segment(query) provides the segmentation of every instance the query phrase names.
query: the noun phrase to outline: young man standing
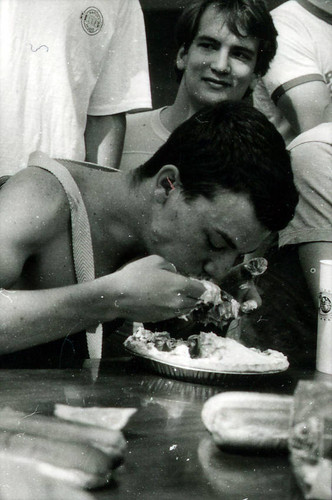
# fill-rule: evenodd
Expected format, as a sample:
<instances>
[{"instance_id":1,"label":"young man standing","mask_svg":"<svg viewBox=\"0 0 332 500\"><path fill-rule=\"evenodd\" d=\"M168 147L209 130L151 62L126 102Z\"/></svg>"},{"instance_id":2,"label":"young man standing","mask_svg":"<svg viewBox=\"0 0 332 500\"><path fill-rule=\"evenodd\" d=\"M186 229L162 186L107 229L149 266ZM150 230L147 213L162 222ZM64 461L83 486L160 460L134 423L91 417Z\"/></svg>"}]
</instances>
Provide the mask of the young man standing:
<instances>
[{"instance_id":1,"label":"young man standing","mask_svg":"<svg viewBox=\"0 0 332 500\"><path fill-rule=\"evenodd\" d=\"M85 0L44 1L1 0L0 5L1 28L0 33L0 66L1 84L0 107L0 175L11 175L26 167L30 153L38 149L53 157L87 161L109 166L118 167L122 151L125 128L125 113L131 110L149 109L151 105L145 30L143 14L138 0L97 0L90 3Z\"/></svg>"},{"instance_id":2,"label":"young man standing","mask_svg":"<svg viewBox=\"0 0 332 500\"><path fill-rule=\"evenodd\" d=\"M257 77L265 74L276 51L276 32L270 15L267 10L263 1L259 0L199 0L191 3L183 12L178 21L176 32L176 41L178 49L176 60L176 71L180 80L179 87L174 104L159 109L127 116L127 129L120 169L127 170L145 162L167 139L172 131L185 120L203 107L216 104L225 100L240 100L251 92Z\"/></svg>"},{"instance_id":3,"label":"young man standing","mask_svg":"<svg viewBox=\"0 0 332 500\"><path fill-rule=\"evenodd\" d=\"M192 277L220 282L239 255L253 252L270 232L284 228L293 215L297 200L289 159L281 136L261 113L241 102L225 102L210 109L203 110L177 128L169 139L145 165L127 173L63 160L55 162L44 156L36 155L31 159L31 166L9 179L1 189L0 200L0 354L24 350L28 357L42 360L47 366L67 356L87 357L85 335L77 332L93 329L96 324L121 319L143 322L155 322L186 314L193 309L204 290L203 284ZM90 225L93 271L82 277L82 267L91 257L88 250L89 231L84 226L84 218ZM76 249L83 241L83 250Z\"/></svg>"}]
</instances>

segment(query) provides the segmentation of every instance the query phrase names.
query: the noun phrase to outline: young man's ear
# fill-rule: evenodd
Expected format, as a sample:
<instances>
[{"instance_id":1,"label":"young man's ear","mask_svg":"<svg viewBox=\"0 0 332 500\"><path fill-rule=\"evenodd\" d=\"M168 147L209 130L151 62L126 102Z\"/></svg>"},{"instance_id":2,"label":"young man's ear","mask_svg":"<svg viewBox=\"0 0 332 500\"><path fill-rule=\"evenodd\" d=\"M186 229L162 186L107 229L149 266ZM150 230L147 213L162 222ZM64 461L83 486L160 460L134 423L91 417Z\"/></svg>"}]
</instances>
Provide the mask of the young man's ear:
<instances>
[{"instance_id":1,"label":"young man's ear","mask_svg":"<svg viewBox=\"0 0 332 500\"><path fill-rule=\"evenodd\" d=\"M156 177L155 194L155 199L160 203L164 203L168 198L170 194L175 192L179 193L181 185L179 172L176 166L172 165L166 165L161 168Z\"/></svg>"},{"instance_id":2,"label":"young man's ear","mask_svg":"<svg viewBox=\"0 0 332 500\"><path fill-rule=\"evenodd\" d=\"M183 71L186 69L187 55L187 50L182 46L179 50L177 54L176 61L176 66L179 71Z\"/></svg>"}]
</instances>

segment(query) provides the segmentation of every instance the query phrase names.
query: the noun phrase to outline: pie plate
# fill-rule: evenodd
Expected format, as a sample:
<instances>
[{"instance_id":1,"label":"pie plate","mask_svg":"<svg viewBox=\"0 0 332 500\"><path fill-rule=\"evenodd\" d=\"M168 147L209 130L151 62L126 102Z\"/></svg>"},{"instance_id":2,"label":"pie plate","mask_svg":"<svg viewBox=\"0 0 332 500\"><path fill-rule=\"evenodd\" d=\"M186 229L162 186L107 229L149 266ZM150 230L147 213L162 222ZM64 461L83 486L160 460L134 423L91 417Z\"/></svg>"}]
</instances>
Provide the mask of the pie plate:
<instances>
[{"instance_id":1,"label":"pie plate","mask_svg":"<svg viewBox=\"0 0 332 500\"><path fill-rule=\"evenodd\" d=\"M210 384L217 384L224 381L230 377L234 379L240 378L244 376L252 376L256 377L277 374L286 371L288 367L279 369L260 371L221 371L214 369L199 369L186 366L182 364L171 363L163 360L163 361L157 359L152 356L145 355L138 353L126 346L125 348L129 354L133 356L144 366L163 376L184 381L197 383Z\"/></svg>"}]
</instances>

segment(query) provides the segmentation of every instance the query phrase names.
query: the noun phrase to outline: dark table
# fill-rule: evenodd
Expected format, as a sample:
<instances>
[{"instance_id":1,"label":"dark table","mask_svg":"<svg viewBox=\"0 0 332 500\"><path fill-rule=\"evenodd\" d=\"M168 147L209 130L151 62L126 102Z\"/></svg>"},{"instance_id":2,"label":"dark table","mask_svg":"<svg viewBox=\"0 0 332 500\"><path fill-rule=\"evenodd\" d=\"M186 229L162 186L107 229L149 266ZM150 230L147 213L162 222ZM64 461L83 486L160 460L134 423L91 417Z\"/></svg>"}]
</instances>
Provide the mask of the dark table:
<instances>
[{"instance_id":1,"label":"dark table","mask_svg":"<svg viewBox=\"0 0 332 500\"><path fill-rule=\"evenodd\" d=\"M191 383L165 378L144 369L131 357L102 361L97 381L93 381L91 368L47 370L0 370L0 395L1 407L9 406L14 409L30 413L52 414L55 402L79 406L124 407L134 407L138 409L123 431L128 444L125 462L114 472L114 478L108 487L92 492L94 499L171 499L180 500L203 499L250 500L298 500L303 499L293 477L287 455L272 454L268 455L232 454L223 452L217 448L201 421L202 406L208 398L222 391L245 390L287 394L292 394L299 379L311 379L316 376L314 371L288 371L277 375L234 377L228 376L217 386Z\"/></svg>"}]
</instances>

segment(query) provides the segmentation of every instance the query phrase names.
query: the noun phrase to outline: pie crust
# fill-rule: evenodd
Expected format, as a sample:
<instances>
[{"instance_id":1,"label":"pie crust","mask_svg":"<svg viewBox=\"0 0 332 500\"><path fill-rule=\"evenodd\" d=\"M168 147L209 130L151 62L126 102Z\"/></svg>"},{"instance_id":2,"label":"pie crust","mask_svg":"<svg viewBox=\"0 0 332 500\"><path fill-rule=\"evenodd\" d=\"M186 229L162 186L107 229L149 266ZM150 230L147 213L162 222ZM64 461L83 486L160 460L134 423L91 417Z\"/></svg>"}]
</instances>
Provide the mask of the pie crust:
<instances>
[{"instance_id":1,"label":"pie crust","mask_svg":"<svg viewBox=\"0 0 332 500\"><path fill-rule=\"evenodd\" d=\"M233 339L221 337L211 332L201 332L196 339L200 349L194 358L190 356L190 340L172 339L168 332L152 332L140 326L135 333L126 339L123 345L135 354L165 363L177 365L190 369L205 370L220 372L245 373L256 373L287 370L289 363L286 356L278 351L270 349L264 351L254 348L248 348Z\"/></svg>"}]
</instances>

